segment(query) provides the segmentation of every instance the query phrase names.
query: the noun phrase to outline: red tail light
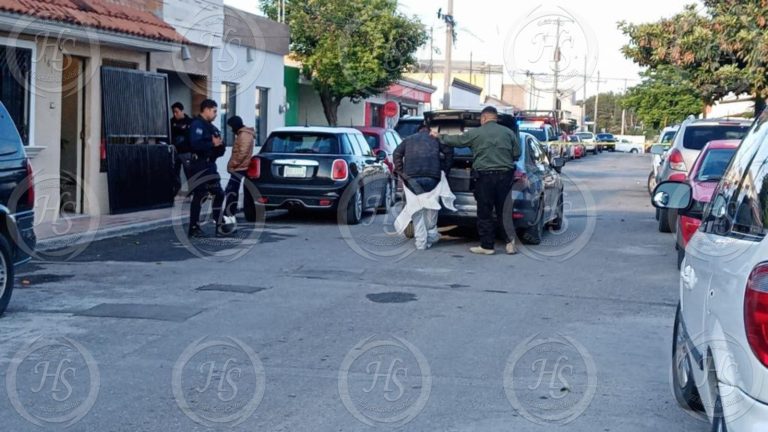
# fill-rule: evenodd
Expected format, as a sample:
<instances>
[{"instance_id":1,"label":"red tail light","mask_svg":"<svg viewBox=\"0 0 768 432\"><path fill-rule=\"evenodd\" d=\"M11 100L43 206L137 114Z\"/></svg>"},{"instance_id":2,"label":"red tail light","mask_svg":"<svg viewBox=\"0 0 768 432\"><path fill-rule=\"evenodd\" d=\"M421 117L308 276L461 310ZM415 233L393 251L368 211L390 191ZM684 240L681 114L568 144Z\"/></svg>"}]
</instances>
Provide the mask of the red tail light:
<instances>
[{"instance_id":1,"label":"red tail light","mask_svg":"<svg viewBox=\"0 0 768 432\"><path fill-rule=\"evenodd\" d=\"M27 192L26 190L27 198L27 204L30 208L34 208L35 200L34 178L33 174L33 170L31 164L29 160L27 160L26 168L27 174Z\"/></svg>"},{"instance_id":2,"label":"red tail light","mask_svg":"<svg viewBox=\"0 0 768 432\"><path fill-rule=\"evenodd\" d=\"M258 157L253 157L250 162L247 172L247 177L251 179L256 179L260 178L261 164L261 159Z\"/></svg>"},{"instance_id":3,"label":"red tail light","mask_svg":"<svg viewBox=\"0 0 768 432\"><path fill-rule=\"evenodd\" d=\"M103 137L100 142L100 159L104 162L107 158L106 143L106 141Z\"/></svg>"},{"instance_id":4,"label":"red tail light","mask_svg":"<svg viewBox=\"0 0 768 432\"><path fill-rule=\"evenodd\" d=\"M682 154L678 149L673 149L670 153L668 157L670 168L677 171L688 171Z\"/></svg>"},{"instance_id":5,"label":"red tail light","mask_svg":"<svg viewBox=\"0 0 768 432\"><path fill-rule=\"evenodd\" d=\"M684 173L675 173L670 175L668 179L669 181L678 182L685 182L688 176Z\"/></svg>"},{"instance_id":6,"label":"red tail light","mask_svg":"<svg viewBox=\"0 0 768 432\"><path fill-rule=\"evenodd\" d=\"M744 304L744 319L747 338L753 353L760 361L764 366L768 367L768 263L761 263L752 270L747 283Z\"/></svg>"},{"instance_id":7,"label":"red tail light","mask_svg":"<svg viewBox=\"0 0 768 432\"><path fill-rule=\"evenodd\" d=\"M520 185L519 187L524 189L528 187L529 185L529 181L528 177L526 173L522 171L516 170L514 174L515 185Z\"/></svg>"},{"instance_id":8,"label":"red tail light","mask_svg":"<svg viewBox=\"0 0 768 432\"><path fill-rule=\"evenodd\" d=\"M349 174L347 162L344 160L338 159L334 160L332 168L332 180L337 181L343 181L347 180Z\"/></svg>"},{"instance_id":9,"label":"red tail light","mask_svg":"<svg viewBox=\"0 0 768 432\"><path fill-rule=\"evenodd\" d=\"M699 228L701 223L699 219L687 216L681 215L679 219L681 237L682 243L681 247L685 248L692 237Z\"/></svg>"}]
</instances>

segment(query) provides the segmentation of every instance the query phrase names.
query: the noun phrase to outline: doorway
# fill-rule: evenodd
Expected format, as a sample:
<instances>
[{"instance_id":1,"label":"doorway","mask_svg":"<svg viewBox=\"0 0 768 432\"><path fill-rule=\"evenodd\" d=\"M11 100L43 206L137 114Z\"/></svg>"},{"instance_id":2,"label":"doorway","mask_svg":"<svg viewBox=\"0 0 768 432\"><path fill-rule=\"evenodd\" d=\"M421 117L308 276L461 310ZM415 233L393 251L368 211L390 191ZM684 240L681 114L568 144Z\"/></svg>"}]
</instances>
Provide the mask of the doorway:
<instances>
[{"instance_id":1,"label":"doorway","mask_svg":"<svg viewBox=\"0 0 768 432\"><path fill-rule=\"evenodd\" d=\"M60 160L60 212L80 214L84 212L84 173L85 137L85 82L84 78L85 66L85 59L66 55L63 57L62 78Z\"/></svg>"}]
</instances>

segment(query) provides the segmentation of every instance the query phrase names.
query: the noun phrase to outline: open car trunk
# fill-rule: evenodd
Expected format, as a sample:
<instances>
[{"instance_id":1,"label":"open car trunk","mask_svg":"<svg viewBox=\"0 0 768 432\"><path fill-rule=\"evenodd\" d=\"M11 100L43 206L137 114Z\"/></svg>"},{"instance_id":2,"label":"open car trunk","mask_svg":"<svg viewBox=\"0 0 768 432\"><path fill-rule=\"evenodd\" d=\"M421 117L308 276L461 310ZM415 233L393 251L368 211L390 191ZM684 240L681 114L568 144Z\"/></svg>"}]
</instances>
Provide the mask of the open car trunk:
<instances>
[{"instance_id":1,"label":"open car trunk","mask_svg":"<svg viewBox=\"0 0 768 432\"><path fill-rule=\"evenodd\" d=\"M480 111L447 110L424 113L425 120L431 129L442 134L457 135L480 126ZM471 193L474 189L474 181L471 174L473 156L470 148L454 148L454 154L452 167L448 175L448 179L451 189L455 193ZM516 120L513 116L506 114L499 114L499 123L518 133L518 128Z\"/></svg>"}]
</instances>

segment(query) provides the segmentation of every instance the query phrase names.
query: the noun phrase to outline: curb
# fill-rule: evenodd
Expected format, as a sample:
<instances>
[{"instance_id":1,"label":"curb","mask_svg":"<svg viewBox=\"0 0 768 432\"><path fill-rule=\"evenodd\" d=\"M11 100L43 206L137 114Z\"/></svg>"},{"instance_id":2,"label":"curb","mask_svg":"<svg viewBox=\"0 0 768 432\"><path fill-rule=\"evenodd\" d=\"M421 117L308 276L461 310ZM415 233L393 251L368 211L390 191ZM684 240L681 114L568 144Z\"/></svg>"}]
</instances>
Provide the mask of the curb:
<instances>
[{"instance_id":1,"label":"curb","mask_svg":"<svg viewBox=\"0 0 768 432\"><path fill-rule=\"evenodd\" d=\"M185 218L183 217L172 218L167 218L112 227L98 229L95 234L85 233L73 234L40 240L36 244L35 250L40 251L49 251L66 247L70 247L123 236L137 234L172 225L174 221Z\"/></svg>"}]
</instances>

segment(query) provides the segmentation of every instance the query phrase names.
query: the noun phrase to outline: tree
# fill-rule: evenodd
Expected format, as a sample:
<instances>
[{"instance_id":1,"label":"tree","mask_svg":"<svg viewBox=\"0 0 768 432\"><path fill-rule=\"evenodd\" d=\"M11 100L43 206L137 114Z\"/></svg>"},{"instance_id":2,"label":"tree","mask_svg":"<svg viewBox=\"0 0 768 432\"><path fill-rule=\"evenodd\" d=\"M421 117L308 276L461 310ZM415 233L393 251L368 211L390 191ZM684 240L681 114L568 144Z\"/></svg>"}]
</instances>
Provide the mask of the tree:
<instances>
[{"instance_id":1,"label":"tree","mask_svg":"<svg viewBox=\"0 0 768 432\"><path fill-rule=\"evenodd\" d=\"M653 68L672 66L680 69L689 78L699 97L705 104L710 104L732 92L736 94L749 93L756 97L756 111L762 109L764 100L768 95L768 83L766 79L766 55L768 48L768 38L765 31L768 3L763 0L704 0L704 11L698 12L695 5L688 5L684 11L672 17L655 22L636 25L620 22L619 27L631 41L621 49L625 56L642 66Z\"/></svg>"},{"instance_id":2,"label":"tree","mask_svg":"<svg viewBox=\"0 0 768 432\"><path fill-rule=\"evenodd\" d=\"M598 133L604 130L609 133L617 134L621 133L622 107L621 103L623 95L610 92L599 93L598 112ZM585 110L588 120L593 121L595 101L595 97L593 96L586 99Z\"/></svg>"},{"instance_id":3,"label":"tree","mask_svg":"<svg viewBox=\"0 0 768 432\"><path fill-rule=\"evenodd\" d=\"M397 11L397 0L286 0L286 19L291 31L291 56L302 65L302 73L312 81L322 103L326 119L330 125L337 125L337 110L346 97L355 102L380 93L401 78L402 74L417 63L415 53L428 39L426 30L418 19L405 16ZM260 0L263 11L273 19L277 16L277 0Z\"/></svg>"},{"instance_id":4,"label":"tree","mask_svg":"<svg viewBox=\"0 0 768 432\"><path fill-rule=\"evenodd\" d=\"M642 73L643 82L635 87L630 88L622 101L624 107L634 110L638 118L648 129L656 131L668 125L680 122L690 115L696 115L702 113L702 105L696 89L686 74L678 69L668 66L661 66L655 69L650 69Z\"/></svg>"}]
</instances>

